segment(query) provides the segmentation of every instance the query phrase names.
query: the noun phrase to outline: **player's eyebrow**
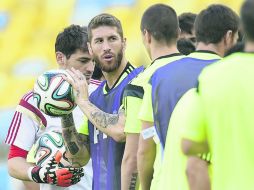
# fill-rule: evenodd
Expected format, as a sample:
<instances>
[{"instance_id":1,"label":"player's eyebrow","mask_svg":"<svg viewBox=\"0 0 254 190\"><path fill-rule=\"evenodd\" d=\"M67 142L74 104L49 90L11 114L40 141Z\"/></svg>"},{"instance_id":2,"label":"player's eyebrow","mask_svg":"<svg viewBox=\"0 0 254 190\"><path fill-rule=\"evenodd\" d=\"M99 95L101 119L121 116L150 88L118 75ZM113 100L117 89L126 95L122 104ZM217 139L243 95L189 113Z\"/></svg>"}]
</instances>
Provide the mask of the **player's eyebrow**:
<instances>
[{"instance_id":1,"label":"player's eyebrow","mask_svg":"<svg viewBox=\"0 0 254 190\"><path fill-rule=\"evenodd\" d=\"M77 59L80 61L81 61L85 62L91 60L91 58L87 57L81 57Z\"/></svg>"}]
</instances>

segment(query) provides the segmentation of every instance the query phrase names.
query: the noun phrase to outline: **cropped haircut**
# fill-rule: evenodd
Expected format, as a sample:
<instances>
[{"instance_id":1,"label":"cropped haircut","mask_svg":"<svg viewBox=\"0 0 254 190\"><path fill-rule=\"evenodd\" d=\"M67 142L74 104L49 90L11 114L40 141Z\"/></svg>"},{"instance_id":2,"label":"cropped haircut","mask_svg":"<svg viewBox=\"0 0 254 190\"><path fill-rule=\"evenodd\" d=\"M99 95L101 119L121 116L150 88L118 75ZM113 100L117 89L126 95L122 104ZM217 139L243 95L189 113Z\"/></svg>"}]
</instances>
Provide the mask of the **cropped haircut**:
<instances>
[{"instance_id":1,"label":"cropped haircut","mask_svg":"<svg viewBox=\"0 0 254 190\"><path fill-rule=\"evenodd\" d=\"M66 59L70 58L71 55L77 51L75 50L80 50L84 52L88 52L88 49L87 44L88 40L87 27L82 27L78 25L72 25L66 28L60 33L57 36L55 44L55 52L61 52L68 58Z\"/></svg>"},{"instance_id":2,"label":"cropped haircut","mask_svg":"<svg viewBox=\"0 0 254 190\"><path fill-rule=\"evenodd\" d=\"M238 31L239 27L239 18L234 11L223 5L215 4L210 6L206 9L200 12L197 17L194 24L197 42L203 42L206 44L212 43L215 44L221 41L223 37L227 32L229 30L230 30L234 33Z\"/></svg>"},{"instance_id":3,"label":"cropped haircut","mask_svg":"<svg viewBox=\"0 0 254 190\"><path fill-rule=\"evenodd\" d=\"M241 19L244 32L244 34L248 40L254 41L254 0L246 0L243 4L241 8Z\"/></svg>"},{"instance_id":4,"label":"cropped haircut","mask_svg":"<svg viewBox=\"0 0 254 190\"><path fill-rule=\"evenodd\" d=\"M96 16L89 22L88 27L88 38L91 43L92 35L92 30L97 28L101 26L105 26L116 27L117 29L117 31L122 39L123 39L123 31L121 23L119 19L118 19L114 16L110 14L104 13Z\"/></svg>"},{"instance_id":5,"label":"cropped haircut","mask_svg":"<svg viewBox=\"0 0 254 190\"><path fill-rule=\"evenodd\" d=\"M186 32L184 33L192 34L192 30L194 29L194 24L197 14L192 13L188 12L189 13L184 13L178 16L179 24L179 26L181 30L181 32Z\"/></svg>"},{"instance_id":6,"label":"cropped haircut","mask_svg":"<svg viewBox=\"0 0 254 190\"><path fill-rule=\"evenodd\" d=\"M168 43L173 42L171 41L176 41L178 37L179 26L178 19L176 13L174 9L167 5L161 4L155 4L147 9L144 13L141 20L141 24L140 28L143 33L145 29L146 30L152 35L154 39L160 42L160 41L164 41Z\"/></svg>"}]
</instances>

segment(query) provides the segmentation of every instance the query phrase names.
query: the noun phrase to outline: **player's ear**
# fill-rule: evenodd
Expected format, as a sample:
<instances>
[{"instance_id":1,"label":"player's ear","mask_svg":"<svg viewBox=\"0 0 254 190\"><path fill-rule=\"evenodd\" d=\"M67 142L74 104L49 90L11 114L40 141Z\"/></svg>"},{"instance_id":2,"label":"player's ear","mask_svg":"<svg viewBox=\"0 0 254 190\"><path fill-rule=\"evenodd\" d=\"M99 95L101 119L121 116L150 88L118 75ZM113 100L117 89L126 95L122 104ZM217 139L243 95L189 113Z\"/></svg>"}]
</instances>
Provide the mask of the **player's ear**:
<instances>
[{"instance_id":1,"label":"player's ear","mask_svg":"<svg viewBox=\"0 0 254 190\"><path fill-rule=\"evenodd\" d=\"M144 28L143 35L144 33L144 38L147 43L150 44L152 40L152 36L150 32L145 29Z\"/></svg>"},{"instance_id":2,"label":"player's ear","mask_svg":"<svg viewBox=\"0 0 254 190\"><path fill-rule=\"evenodd\" d=\"M66 56L61 52L57 51L56 54L56 60L60 68L65 68L66 58Z\"/></svg>"},{"instance_id":3,"label":"player's ear","mask_svg":"<svg viewBox=\"0 0 254 190\"><path fill-rule=\"evenodd\" d=\"M127 39L125 38L124 37L122 41L123 45L123 50L126 50L126 43Z\"/></svg>"},{"instance_id":4,"label":"player's ear","mask_svg":"<svg viewBox=\"0 0 254 190\"><path fill-rule=\"evenodd\" d=\"M90 55L93 56L93 51L91 47L91 43L89 42L87 42L87 44L88 50Z\"/></svg>"},{"instance_id":5,"label":"player's ear","mask_svg":"<svg viewBox=\"0 0 254 190\"><path fill-rule=\"evenodd\" d=\"M227 47L230 43L231 45L234 37L233 32L232 30L228 30L224 36L224 42Z\"/></svg>"},{"instance_id":6,"label":"player's ear","mask_svg":"<svg viewBox=\"0 0 254 190\"><path fill-rule=\"evenodd\" d=\"M179 26L178 28L177 39L180 39L181 34L181 30Z\"/></svg>"}]
</instances>

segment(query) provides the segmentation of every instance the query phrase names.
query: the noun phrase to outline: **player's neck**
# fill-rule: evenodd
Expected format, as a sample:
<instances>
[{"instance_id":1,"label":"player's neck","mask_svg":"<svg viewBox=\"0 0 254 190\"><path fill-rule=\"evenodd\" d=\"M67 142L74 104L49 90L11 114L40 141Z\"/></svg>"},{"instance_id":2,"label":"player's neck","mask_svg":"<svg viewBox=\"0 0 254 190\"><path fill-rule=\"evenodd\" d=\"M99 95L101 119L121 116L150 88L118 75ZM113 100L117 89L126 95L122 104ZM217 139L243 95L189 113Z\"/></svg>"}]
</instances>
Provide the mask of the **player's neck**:
<instances>
[{"instance_id":1,"label":"player's neck","mask_svg":"<svg viewBox=\"0 0 254 190\"><path fill-rule=\"evenodd\" d=\"M173 45L167 45L153 44L155 45L151 45L151 57L152 61L153 61L159 57L175 53L179 53L179 52L175 44Z\"/></svg>"},{"instance_id":2,"label":"player's neck","mask_svg":"<svg viewBox=\"0 0 254 190\"><path fill-rule=\"evenodd\" d=\"M215 53L221 57L223 57L225 52L219 45L210 43L211 44L206 44L202 42L198 42L196 48L197 51L203 50L207 51L211 51Z\"/></svg>"},{"instance_id":3,"label":"player's neck","mask_svg":"<svg viewBox=\"0 0 254 190\"><path fill-rule=\"evenodd\" d=\"M247 41L246 40L245 45L244 51L247 52L254 52L254 42Z\"/></svg>"},{"instance_id":4,"label":"player's neck","mask_svg":"<svg viewBox=\"0 0 254 190\"><path fill-rule=\"evenodd\" d=\"M118 79L125 68L128 62L125 58L124 56L123 59L122 59L120 67L116 70L112 72L103 72L103 74L107 82L108 87L111 89L115 83Z\"/></svg>"}]
</instances>

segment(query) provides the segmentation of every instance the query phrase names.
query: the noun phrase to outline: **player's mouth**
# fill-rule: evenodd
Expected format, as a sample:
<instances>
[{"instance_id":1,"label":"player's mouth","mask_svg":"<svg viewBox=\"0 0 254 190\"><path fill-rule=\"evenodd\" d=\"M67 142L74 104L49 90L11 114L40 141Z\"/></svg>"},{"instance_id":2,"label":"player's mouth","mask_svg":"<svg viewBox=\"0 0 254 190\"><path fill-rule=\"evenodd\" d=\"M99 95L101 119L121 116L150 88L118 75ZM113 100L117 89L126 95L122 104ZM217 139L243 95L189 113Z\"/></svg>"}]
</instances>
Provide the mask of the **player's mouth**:
<instances>
[{"instance_id":1,"label":"player's mouth","mask_svg":"<svg viewBox=\"0 0 254 190\"><path fill-rule=\"evenodd\" d=\"M109 62L113 60L114 56L113 54L109 53L106 54L105 53L102 57L104 61Z\"/></svg>"}]
</instances>

